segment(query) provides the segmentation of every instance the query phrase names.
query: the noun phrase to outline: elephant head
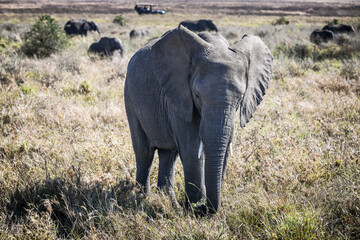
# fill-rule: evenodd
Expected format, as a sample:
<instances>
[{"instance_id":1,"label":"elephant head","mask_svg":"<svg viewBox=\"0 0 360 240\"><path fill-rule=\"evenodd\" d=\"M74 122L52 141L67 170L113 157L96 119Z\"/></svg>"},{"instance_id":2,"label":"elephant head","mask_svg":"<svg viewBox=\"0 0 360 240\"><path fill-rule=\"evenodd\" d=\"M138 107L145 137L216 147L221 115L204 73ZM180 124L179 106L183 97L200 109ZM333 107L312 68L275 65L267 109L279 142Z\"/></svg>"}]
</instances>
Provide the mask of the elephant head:
<instances>
[{"instance_id":1,"label":"elephant head","mask_svg":"<svg viewBox=\"0 0 360 240\"><path fill-rule=\"evenodd\" d=\"M220 203L223 174L225 168L227 155L230 150L230 144L232 140L237 109L240 109L240 124L243 128L251 117L262 100L272 75L272 62L273 58L268 48L258 37L245 35L236 45L230 47L225 39L218 34L202 33L198 35L181 26L166 33L152 46L153 66L153 71L161 86L167 100L174 112L186 122L192 122L194 118L200 118L199 135L199 140L204 149L205 165L205 183L207 203L205 208L211 212L217 212Z\"/></svg>"},{"instance_id":2,"label":"elephant head","mask_svg":"<svg viewBox=\"0 0 360 240\"><path fill-rule=\"evenodd\" d=\"M86 21L85 19L83 27L85 31L97 31L100 36L100 31L97 25L94 21Z\"/></svg>"},{"instance_id":3,"label":"elephant head","mask_svg":"<svg viewBox=\"0 0 360 240\"><path fill-rule=\"evenodd\" d=\"M218 32L218 30L213 20L207 20L207 24L210 31L211 30L217 32Z\"/></svg>"}]
</instances>

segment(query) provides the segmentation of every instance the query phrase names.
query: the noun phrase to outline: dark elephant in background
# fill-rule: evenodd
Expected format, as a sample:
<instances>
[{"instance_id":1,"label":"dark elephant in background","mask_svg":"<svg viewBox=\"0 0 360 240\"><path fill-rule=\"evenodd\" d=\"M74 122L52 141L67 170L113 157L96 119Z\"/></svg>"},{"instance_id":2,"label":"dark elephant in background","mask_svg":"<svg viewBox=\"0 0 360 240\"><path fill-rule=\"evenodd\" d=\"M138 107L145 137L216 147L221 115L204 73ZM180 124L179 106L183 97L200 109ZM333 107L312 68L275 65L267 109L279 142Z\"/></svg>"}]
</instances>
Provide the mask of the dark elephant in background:
<instances>
[{"instance_id":1,"label":"dark elephant in background","mask_svg":"<svg viewBox=\"0 0 360 240\"><path fill-rule=\"evenodd\" d=\"M148 35L149 35L149 31L145 29L134 29L130 31L129 35L131 39L139 37L144 37Z\"/></svg>"},{"instance_id":2,"label":"dark elephant in background","mask_svg":"<svg viewBox=\"0 0 360 240\"><path fill-rule=\"evenodd\" d=\"M329 42L330 41L334 41L334 34L333 32L328 30L323 30L317 29L313 31L310 36L310 41L316 44L325 43Z\"/></svg>"},{"instance_id":3,"label":"dark elephant in background","mask_svg":"<svg viewBox=\"0 0 360 240\"><path fill-rule=\"evenodd\" d=\"M199 19L201 20L189 21L191 20L185 21L183 21L179 23L179 27L181 25L192 31L198 31L196 32L207 31L213 31L218 32L218 29L215 24L213 20L209 20Z\"/></svg>"},{"instance_id":4,"label":"dark elephant in background","mask_svg":"<svg viewBox=\"0 0 360 240\"><path fill-rule=\"evenodd\" d=\"M245 35L235 46L229 46L225 38L216 33L212 34L208 32L196 34L182 26L163 34L161 38L153 39L135 54L131 59L128 66L124 93L126 110L137 164L136 180L146 193L150 193L150 170L156 149L159 156L158 188L167 190L174 197L174 165L178 154L182 162L184 172L186 196L186 205L197 202L206 197L206 204L196 207L196 211L203 213L214 213L220 208L221 192L227 159L231 151L231 144L234 133L236 111L240 108L240 126L244 127L253 115L262 100L271 79L273 58L270 51L259 37Z\"/></svg>"},{"instance_id":5,"label":"dark elephant in background","mask_svg":"<svg viewBox=\"0 0 360 240\"><path fill-rule=\"evenodd\" d=\"M94 21L80 20L72 19L68 21L67 21L64 27L64 29L67 35L76 35L87 36L87 32L90 31L97 31L99 34L100 36L100 31L97 25Z\"/></svg>"},{"instance_id":6,"label":"dark elephant in background","mask_svg":"<svg viewBox=\"0 0 360 240\"><path fill-rule=\"evenodd\" d=\"M321 29L323 30L327 30L331 31L335 34L342 34L355 35L355 31L353 27L349 25L339 24L328 24Z\"/></svg>"},{"instance_id":7,"label":"dark elephant in background","mask_svg":"<svg viewBox=\"0 0 360 240\"><path fill-rule=\"evenodd\" d=\"M113 55L115 51L119 51L119 52L122 57L124 50L121 41L119 38L115 38L103 37L97 42L92 43L90 47L89 48L88 52L91 53L99 54L101 56L111 56Z\"/></svg>"}]
</instances>

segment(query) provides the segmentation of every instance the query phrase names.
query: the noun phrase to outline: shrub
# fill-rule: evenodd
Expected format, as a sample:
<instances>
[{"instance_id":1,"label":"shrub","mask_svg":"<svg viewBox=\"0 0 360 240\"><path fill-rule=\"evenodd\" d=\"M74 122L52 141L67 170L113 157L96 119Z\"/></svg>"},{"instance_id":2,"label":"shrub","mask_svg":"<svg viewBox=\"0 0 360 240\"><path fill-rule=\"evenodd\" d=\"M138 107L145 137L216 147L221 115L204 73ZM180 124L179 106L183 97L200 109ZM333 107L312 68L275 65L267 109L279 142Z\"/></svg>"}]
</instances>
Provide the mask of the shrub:
<instances>
[{"instance_id":1,"label":"shrub","mask_svg":"<svg viewBox=\"0 0 360 240\"><path fill-rule=\"evenodd\" d=\"M360 60L356 59L352 59L344 61L342 70L341 71L340 76L341 76L347 79L351 79L355 80L360 81Z\"/></svg>"},{"instance_id":2,"label":"shrub","mask_svg":"<svg viewBox=\"0 0 360 240\"><path fill-rule=\"evenodd\" d=\"M80 84L79 88L79 92L82 94L87 94L91 92L91 87L89 83L85 81L84 81Z\"/></svg>"},{"instance_id":3,"label":"shrub","mask_svg":"<svg viewBox=\"0 0 360 240\"><path fill-rule=\"evenodd\" d=\"M273 25L288 25L289 23L289 21L284 18L286 17L282 16L281 17L275 20L272 24Z\"/></svg>"},{"instance_id":4,"label":"shrub","mask_svg":"<svg viewBox=\"0 0 360 240\"><path fill-rule=\"evenodd\" d=\"M25 34L25 41L22 47L22 50L24 54L31 57L35 56L40 57L47 57L54 53L59 51L67 46L68 41L65 35L56 20L48 15L45 14L39 17L39 21L35 23L30 31Z\"/></svg>"},{"instance_id":5,"label":"shrub","mask_svg":"<svg viewBox=\"0 0 360 240\"><path fill-rule=\"evenodd\" d=\"M260 31L255 34L255 35L260 36L258 37L263 38L267 36L269 32L267 31Z\"/></svg>"},{"instance_id":6,"label":"shrub","mask_svg":"<svg viewBox=\"0 0 360 240\"><path fill-rule=\"evenodd\" d=\"M339 20L337 19L333 19L333 20L328 22L328 24L332 24L335 25L339 24Z\"/></svg>"},{"instance_id":7,"label":"shrub","mask_svg":"<svg viewBox=\"0 0 360 240\"><path fill-rule=\"evenodd\" d=\"M342 44L344 45L340 46L335 44L331 44L324 46L315 46L303 44L297 44L293 45L284 43L281 43L274 49L273 54L275 58L285 57L304 60L305 59L311 59L314 61L322 61L326 59L350 59L353 57L359 56L360 42L354 40L350 41L350 40Z\"/></svg>"},{"instance_id":8,"label":"shrub","mask_svg":"<svg viewBox=\"0 0 360 240\"><path fill-rule=\"evenodd\" d=\"M122 15L120 15L116 16L113 20L113 23L119 24L121 26L125 26L127 21Z\"/></svg>"},{"instance_id":9,"label":"shrub","mask_svg":"<svg viewBox=\"0 0 360 240\"><path fill-rule=\"evenodd\" d=\"M344 46L332 45L326 48L320 49L322 48L315 48L314 52L313 53L313 59L316 61L321 61L327 59L350 59L354 57L358 54L359 50L359 46L355 44L344 44Z\"/></svg>"},{"instance_id":10,"label":"shrub","mask_svg":"<svg viewBox=\"0 0 360 240\"><path fill-rule=\"evenodd\" d=\"M20 48L20 44L12 40L6 38L2 38L0 35L0 53L7 54L9 54L11 52L15 52Z\"/></svg>"},{"instance_id":11,"label":"shrub","mask_svg":"<svg viewBox=\"0 0 360 240\"><path fill-rule=\"evenodd\" d=\"M28 95L32 93L36 90L33 86L29 85L22 84L21 83L19 87L23 94Z\"/></svg>"},{"instance_id":12,"label":"shrub","mask_svg":"<svg viewBox=\"0 0 360 240\"><path fill-rule=\"evenodd\" d=\"M312 58L313 50L314 49L305 44L296 44L292 49L293 55L294 57L302 59L308 58Z\"/></svg>"},{"instance_id":13,"label":"shrub","mask_svg":"<svg viewBox=\"0 0 360 240\"><path fill-rule=\"evenodd\" d=\"M282 43L276 47L273 54L274 54L275 57L278 58L282 55L288 57L298 58L300 59L313 58L313 54L314 50L311 46L303 44L296 44L292 46L284 43Z\"/></svg>"}]
</instances>

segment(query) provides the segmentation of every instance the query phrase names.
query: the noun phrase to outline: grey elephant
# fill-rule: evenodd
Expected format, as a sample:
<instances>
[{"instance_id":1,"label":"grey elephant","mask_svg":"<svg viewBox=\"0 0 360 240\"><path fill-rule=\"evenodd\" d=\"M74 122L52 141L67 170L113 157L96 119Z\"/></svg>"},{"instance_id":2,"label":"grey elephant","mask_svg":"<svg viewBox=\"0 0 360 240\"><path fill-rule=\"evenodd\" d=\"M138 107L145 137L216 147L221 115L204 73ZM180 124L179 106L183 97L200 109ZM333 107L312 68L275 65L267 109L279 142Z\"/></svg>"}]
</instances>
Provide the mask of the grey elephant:
<instances>
[{"instance_id":1,"label":"grey elephant","mask_svg":"<svg viewBox=\"0 0 360 240\"><path fill-rule=\"evenodd\" d=\"M353 27L349 25L339 24L328 24L321 29L323 30L327 30L331 31L335 34L342 34L355 35L355 31Z\"/></svg>"},{"instance_id":2,"label":"grey elephant","mask_svg":"<svg viewBox=\"0 0 360 240\"><path fill-rule=\"evenodd\" d=\"M133 39L139 37L144 37L148 35L149 35L149 31L145 29L134 29L130 31L129 35L130 39Z\"/></svg>"},{"instance_id":3,"label":"grey elephant","mask_svg":"<svg viewBox=\"0 0 360 240\"><path fill-rule=\"evenodd\" d=\"M179 25L179 26L181 25L187 28L192 31L198 31L196 32L205 31L213 31L218 32L218 29L215 24L213 20L207 20L202 19L198 20L192 21L189 20L180 22Z\"/></svg>"},{"instance_id":4,"label":"grey elephant","mask_svg":"<svg viewBox=\"0 0 360 240\"><path fill-rule=\"evenodd\" d=\"M120 39L115 37L111 38L107 37L103 37L97 42L95 42L91 44L88 50L89 53L95 53L100 55L101 56L111 56L113 55L115 51L119 51L119 52L122 57L124 50Z\"/></svg>"},{"instance_id":5,"label":"grey elephant","mask_svg":"<svg viewBox=\"0 0 360 240\"><path fill-rule=\"evenodd\" d=\"M334 41L334 34L333 32L328 30L323 30L317 29L313 31L310 36L310 41L316 44L325 43L329 42L330 41Z\"/></svg>"},{"instance_id":6,"label":"grey elephant","mask_svg":"<svg viewBox=\"0 0 360 240\"><path fill-rule=\"evenodd\" d=\"M64 29L67 35L76 35L87 36L87 32L90 31L97 31L99 34L100 36L100 31L97 25L94 21L80 20L74 19L70 19L72 20L67 21L64 27Z\"/></svg>"},{"instance_id":7,"label":"grey elephant","mask_svg":"<svg viewBox=\"0 0 360 240\"><path fill-rule=\"evenodd\" d=\"M126 110L136 159L136 180L146 193L150 193L150 168L152 164L155 150L158 150L159 159L158 184L158 189L168 189L168 193L174 196L174 165L178 154L182 162L185 177L186 205L197 202L206 197L206 204L197 207L196 211L200 213L215 213L219 208L224 175L228 156L231 151L231 144L233 137L236 112L240 108L240 124L243 128L253 115L258 105L262 100L272 75L272 54L263 42L258 37L245 35L236 45L230 47L225 38L218 34L204 33L195 34L183 26L179 27L164 34L161 38L153 39L135 54L131 59L128 66L124 94Z\"/></svg>"}]
</instances>

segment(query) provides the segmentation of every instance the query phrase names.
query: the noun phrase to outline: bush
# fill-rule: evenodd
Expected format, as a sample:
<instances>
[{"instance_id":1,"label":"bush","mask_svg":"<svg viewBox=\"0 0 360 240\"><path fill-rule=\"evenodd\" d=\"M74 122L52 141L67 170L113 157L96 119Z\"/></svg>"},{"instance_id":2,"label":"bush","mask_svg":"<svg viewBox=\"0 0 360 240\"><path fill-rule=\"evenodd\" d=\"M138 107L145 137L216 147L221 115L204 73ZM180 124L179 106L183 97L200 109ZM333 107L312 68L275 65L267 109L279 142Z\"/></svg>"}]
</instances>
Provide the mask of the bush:
<instances>
[{"instance_id":1,"label":"bush","mask_svg":"<svg viewBox=\"0 0 360 240\"><path fill-rule=\"evenodd\" d=\"M281 17L275 20L272 24L273 25L288 25L289 23L289 21L284 18L286 17L282 16Z\"/></svg>"},{"instance_id":2,"label":"bush","mask_svg":"<svg viewBox=\"0 0 360 240\"><path fill-rule=\"evenodd\" d=\"M125 26L127 21L126 20L122 15L120 15L116 16L113 20L113 23L119 24L121 26Z\"/></svg>"},{"instance_id":3,"label":"bush","mask_svg":"<svg viewBox=\"0 0 360 240\"><path fill-rule=\"evenodd\" d=\"M341 76L347 79L352 79L359 82L360 84L360 60L356 58L354 59L352 59L344 61L342 71L341 69L340 76Z\"/></svg>"},{"instance_id":4,"label":"bush","mask_svg":"<svg viewBox=\"0 0 360 240\"><path fill-rule=\"evenodd\" d=\"M337 19L333 19L332 21L328 21L328 24L335 25L339 24L339 20Z\"/></svg>"},{"instance_id":5,"label":"bush","mask_svg":"<svg viewBox=\"0 0 360 240\"><path fill-rule=\"evenodd\" d=\"M91 92L91 87L89 83L85 81L84 81L80 84L79 88L79 92L82 94L87 94Z\"/></svg>"},{"instance_id":6,"label":"bush","mask_svg":"<svg viewBox=\"0 0 360 240\"><path fill-rule=\"evenodd\" d=\"M67 46L68 42L66 35L62 31L57 21L53 18L46 14L39 17L39 21L35 23L30 31L25 34L25 41L22 47L22 50L24 54L31 57L36 56L41 58L50 56L51 54L59 51Z\"/></svg>"},{"instance_id":7,"label":"bush","mask_svg":"<svg viewBox=\"0 0 360 240\"><path fill-rule=\"evenodd\" d=\"M6 54L10 54L10 52L15 52L20 48L20 44L16 42L6 38L2 38L0 35L0 53Z\"/></svg>"},{"instance_id":8,"label":"bush","mask_svg":"<svg viewBox=\"0 0 360 240\"><path fill-rule=\"evenodd\" d=\"M355 40L345 42L342 46L334 44L327 45L322 47L320 46L315 46L303 44L297 44L293 45L284 43L281 43L274 49L273 54L275 58L285 57L303 60L306 59L311 59L314 61L322 61L326 59L350 59L353 57L359 56L360 42Z\"/></svg>"},{"instance_id":9,"label":"bush","mask_svg":"<svg viewBox=\"0 0 360 240\"><path fill-rule=\"evenodd\" d=\"M273 53L276 58L278 58L282 55L287 57L291 57L300 59L313 58L313 54L314 50L312 47L305 44L296 44L292 46L284 43L282 43L276 47L274 53Z\"/></svg>"},{"instance_id":10,"label":"bush","mask_svg":"<svg viewBox=\"0 0 360 240\"><path fill-rule=\"evenodd\" d=\"M294 57L302 59L311 58L312 58L313 54L313 49L312 47L305 44L295 44L292 49L293 55Z\"/></svg>"}]
</instances>

